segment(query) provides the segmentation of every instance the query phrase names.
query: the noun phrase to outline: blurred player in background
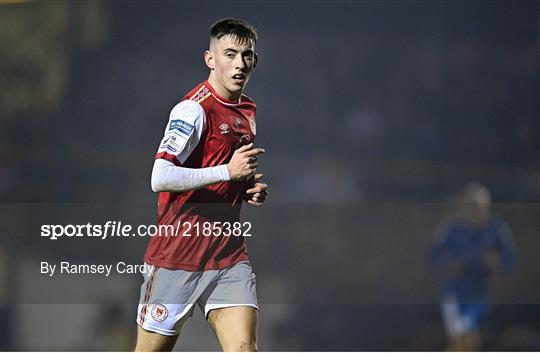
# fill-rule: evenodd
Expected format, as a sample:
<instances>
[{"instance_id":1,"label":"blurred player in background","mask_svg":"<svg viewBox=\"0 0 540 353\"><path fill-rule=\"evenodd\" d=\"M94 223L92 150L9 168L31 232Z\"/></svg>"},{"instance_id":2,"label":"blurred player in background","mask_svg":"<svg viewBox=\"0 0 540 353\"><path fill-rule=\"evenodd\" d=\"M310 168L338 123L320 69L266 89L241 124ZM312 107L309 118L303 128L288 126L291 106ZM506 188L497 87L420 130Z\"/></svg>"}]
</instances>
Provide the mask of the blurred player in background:
<instances>
[{"instance_id":1,"label":"blurred player in background","mask_svg":"<svg viewBox=\"0 0 540 353\"><path fill-rule=\"evenodd\" d=\"M255 118L256 104L242 93L257 63L255 48L257 33L251 25L236 19L223 19L211 26L209 48L204 54L204 60L210 71L208 79L195 87L173 109L157 154L152 173L152 190L159 192L158 211L159 225L173 225L174 232L151 238L144 259L147 264L155 266L142 285L137 321L139 326L136 351L153 351L172 350L185 320L192 315L195 302L202 308L224 351L253 351L257 349L257 336L258 306L255 285L255 276L250 265L243 234L249 229L238 227L240 211L243 200L254 206L261 206L267 195L267 185L261 182L262 174L256 174L259 156L265 150L253 146L256 132Z\"/></svg>"},{"instance_id":2,"label":"blurred player in background","mask_svg":"<svg viewBox=\"0 0 540 353\"><path fill-rule=\"evenodd\" d=\"M481 349L480 321L488 310L488 296L492 275L496 272L510 267L514 261L515 252L509 228L503 221L494 218L490 215L491 195L487 188L477 183L470 183L465 186L458 196L458 216L437 230L437 238L430 252L430 262L434 268L444 274L444 279L442 283L441 303L443 320L449 340L449 350L466 351L472 351Z\"/></svg>"}]
</instances>

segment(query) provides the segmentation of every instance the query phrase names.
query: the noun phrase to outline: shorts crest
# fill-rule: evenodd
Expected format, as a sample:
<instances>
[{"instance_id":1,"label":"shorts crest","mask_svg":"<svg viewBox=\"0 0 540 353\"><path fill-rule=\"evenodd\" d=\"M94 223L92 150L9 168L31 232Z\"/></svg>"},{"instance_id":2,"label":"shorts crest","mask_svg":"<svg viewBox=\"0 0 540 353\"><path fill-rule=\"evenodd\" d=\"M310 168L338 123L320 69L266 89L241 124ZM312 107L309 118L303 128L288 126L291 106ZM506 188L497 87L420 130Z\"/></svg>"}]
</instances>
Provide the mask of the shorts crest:
<instances>
[{"instance_id":1,"label":"shorts crest","mask_svg":"<svg viewBox=\"0 0 540 353\"><path fill-rule=\"evenodd\" d=\"M158 303L152 306L151 315L154 320L158 322L161 322L165 320L168 316L168 311L166 307L162 304Z\"/></svg>"}]
</instances>

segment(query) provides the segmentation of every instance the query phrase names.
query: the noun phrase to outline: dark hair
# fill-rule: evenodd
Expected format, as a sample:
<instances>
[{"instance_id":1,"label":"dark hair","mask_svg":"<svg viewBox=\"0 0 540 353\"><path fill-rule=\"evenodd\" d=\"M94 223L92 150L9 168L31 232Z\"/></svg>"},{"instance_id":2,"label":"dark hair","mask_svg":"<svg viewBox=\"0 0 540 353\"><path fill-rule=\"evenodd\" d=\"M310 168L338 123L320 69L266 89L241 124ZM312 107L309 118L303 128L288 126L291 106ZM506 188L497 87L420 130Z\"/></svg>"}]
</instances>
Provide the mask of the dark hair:
<instances>
[{"instance_id":1,"label":"dark hair","mask_svg":"<svg viewBox=\"0 0 540 353\"><path fill-rule=\"evenodd\" d=\"M240 42L244 43L248 43L252 40L254 45L258 39L256 28L247 23L238 19L230 18L226 18L217 21L211 26L210 31L210 39L214 38L219 39L227 35L231 35L237 38Z\"/></svg>"}]
</instances>

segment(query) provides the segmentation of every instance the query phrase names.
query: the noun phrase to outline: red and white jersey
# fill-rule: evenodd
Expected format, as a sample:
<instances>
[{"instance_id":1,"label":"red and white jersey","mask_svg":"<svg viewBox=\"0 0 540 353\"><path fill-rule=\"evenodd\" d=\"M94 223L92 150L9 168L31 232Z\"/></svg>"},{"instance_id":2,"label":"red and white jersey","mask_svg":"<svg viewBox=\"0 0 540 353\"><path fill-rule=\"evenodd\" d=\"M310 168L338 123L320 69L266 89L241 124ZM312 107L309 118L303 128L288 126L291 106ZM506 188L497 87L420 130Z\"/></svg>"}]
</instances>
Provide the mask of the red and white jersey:
<instances>
[{"instance_id":1,"label":"red and white jersey","mask_svg":"<svg viewBox=\"0 0 540 353\"><path fill-rule=\"evenodd\" d=\"M172 225L175 233L167 232L167 236L153 236L150 240L144 259L146 263L160 267L196 271L225 268L239 262L248 260L246 244L243 236L203 236L201 231L205 222L212 225L227 222L231 223L239 221L241 205L247 188L252 185L254 181L235 182L230 181L214 184L204 188L182 192L160 192L158 204L158 225ZM256 132L255 116L256 112L256 104L243 94L239 103L231 102L220 97L206 80L193 89L172 110L156 158L163 158L185 168L203 168L228 164L236 148L254 141Z\"/></svg>"}]
</instances>

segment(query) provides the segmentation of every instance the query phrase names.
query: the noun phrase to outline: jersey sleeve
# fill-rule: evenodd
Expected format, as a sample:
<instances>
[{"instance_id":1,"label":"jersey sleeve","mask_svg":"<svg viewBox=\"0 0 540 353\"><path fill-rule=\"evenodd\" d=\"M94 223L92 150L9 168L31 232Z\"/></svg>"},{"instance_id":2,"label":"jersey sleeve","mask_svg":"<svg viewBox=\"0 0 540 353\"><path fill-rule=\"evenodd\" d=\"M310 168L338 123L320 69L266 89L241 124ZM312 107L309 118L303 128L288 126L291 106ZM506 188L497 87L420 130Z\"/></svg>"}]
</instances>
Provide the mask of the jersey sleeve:
<instances>
[{"instance_id":1,"label":"jersey sleeve","mask_svg":"<svg viewBox=\"0 0 540 353\"><path fill-rule=\"evenodd\" d=\"M194 150L201 138L203 132L205 121L205 114L204 110L200 104L191 100L186 100L177 104L172 110L155 158L168 160L176 165L182 165Z\"/></svg>"},{"instance_id":2,"label":"jersey sleeve","mask_svg":"<svg viewBox=\"0 0 540 353\"><path fill-rule=\"evenodd\" d=\"M495 245L500 256L499 270L508 270L513 267L516 259L516 247L514 243L511 230L507 224L503 222L499 222Z\"/></svg>"}]
</instances>

